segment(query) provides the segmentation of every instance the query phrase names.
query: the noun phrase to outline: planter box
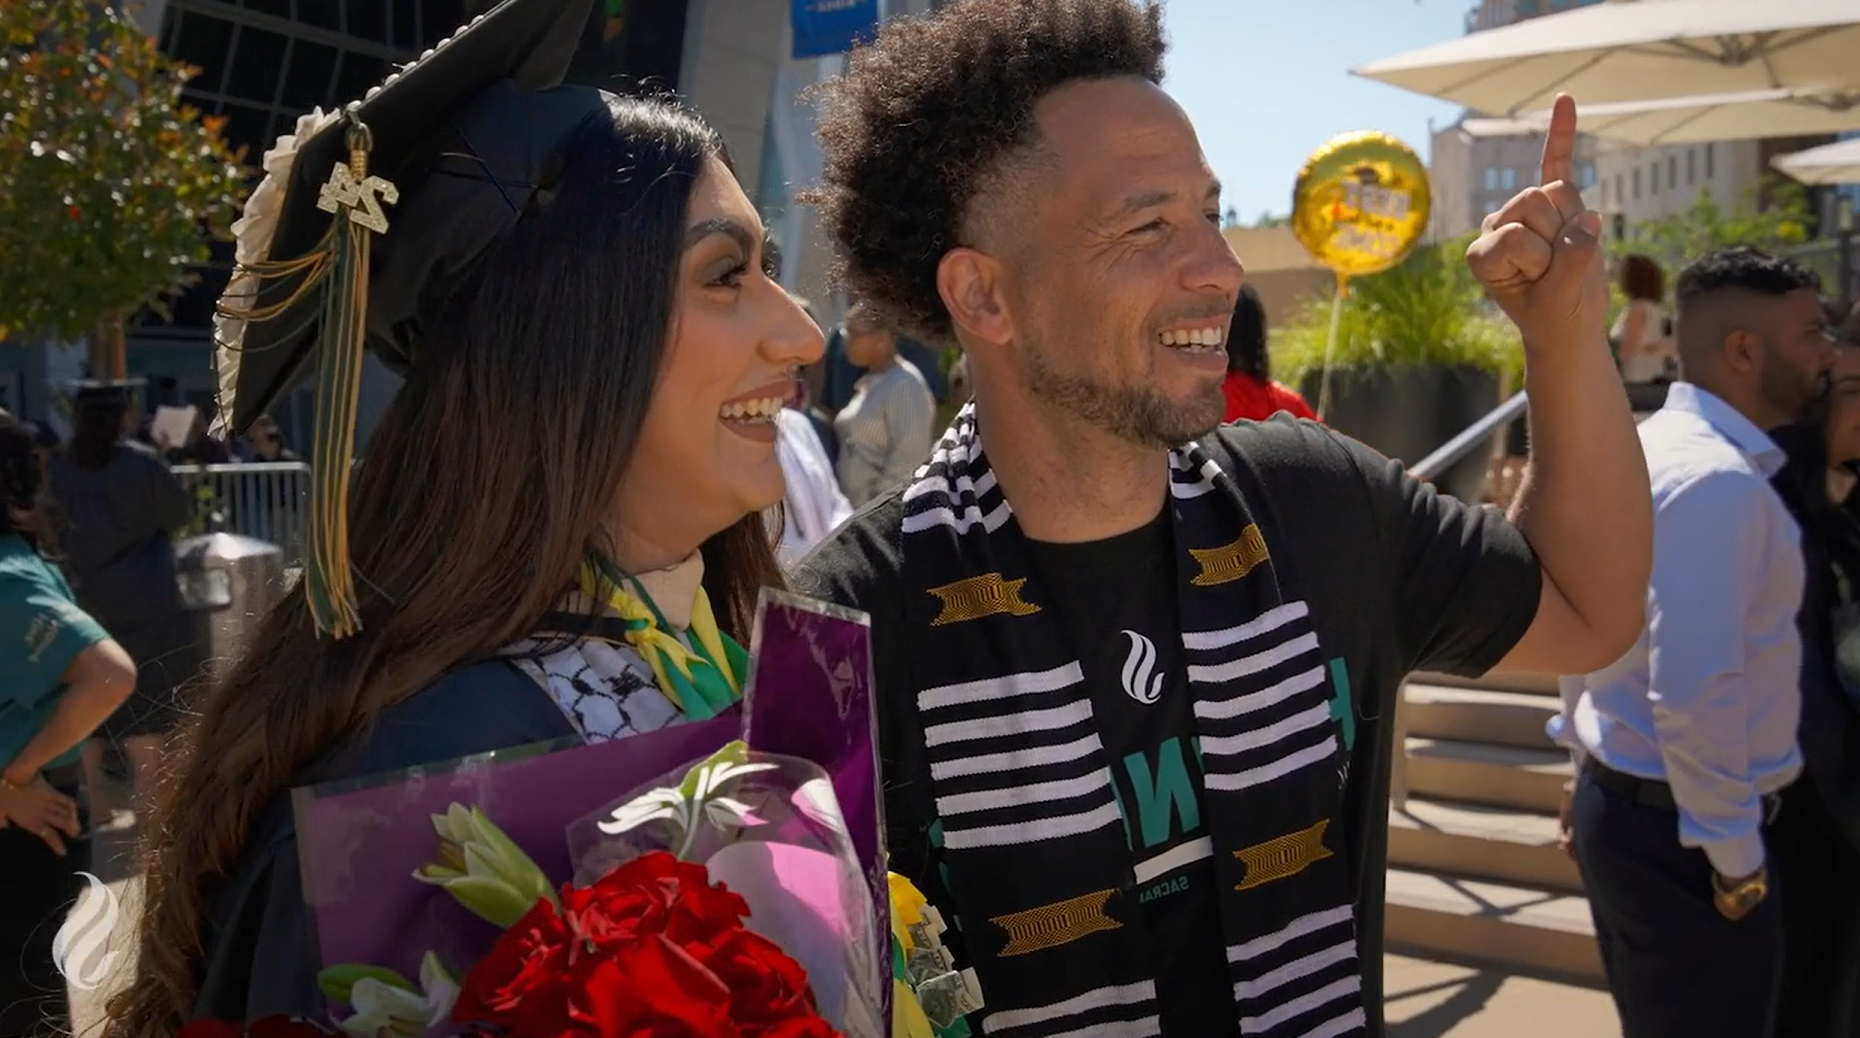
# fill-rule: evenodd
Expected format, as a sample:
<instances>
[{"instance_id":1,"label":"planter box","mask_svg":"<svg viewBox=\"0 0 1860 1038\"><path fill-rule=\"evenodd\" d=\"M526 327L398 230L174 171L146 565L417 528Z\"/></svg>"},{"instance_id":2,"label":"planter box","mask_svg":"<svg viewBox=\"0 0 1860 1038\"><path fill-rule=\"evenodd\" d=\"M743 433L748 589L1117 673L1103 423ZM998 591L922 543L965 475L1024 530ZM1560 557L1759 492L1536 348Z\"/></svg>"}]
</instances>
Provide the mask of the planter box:
<instances>
[{"instance_id":1,"label":"planter box","mask_svg":"<svg viewBox=\"0 0 1860 1038\"><path fill-rule=\"evenodd\" d=\"M1498 379L1493 373L1469 367L1341 368L1332 371L1330 409L1323 417L1326 424L1406 464L1413 465L1468 427L1498 404ZM1491 448L1489 440L1432 481L1441 491L1471 502L1482 501ZM1320 397L1321 375L1308 375L1300 389L1315 407Z\"/></svg>"}]
</instances>

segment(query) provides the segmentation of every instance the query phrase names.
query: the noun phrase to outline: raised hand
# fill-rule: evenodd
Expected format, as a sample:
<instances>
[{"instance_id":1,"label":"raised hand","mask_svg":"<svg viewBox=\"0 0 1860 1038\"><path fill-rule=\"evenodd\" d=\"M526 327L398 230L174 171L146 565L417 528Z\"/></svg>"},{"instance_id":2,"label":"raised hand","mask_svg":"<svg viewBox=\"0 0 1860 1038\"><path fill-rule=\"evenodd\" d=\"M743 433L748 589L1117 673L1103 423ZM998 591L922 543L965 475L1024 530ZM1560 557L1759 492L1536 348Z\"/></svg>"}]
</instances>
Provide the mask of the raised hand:
<instances>
[{"instance_id":1,"label":"raised hand","mask_svg":"<svg viewBox=\"0 0 1860 1038\"><path fill-rule=\"evenodd\" d=\"M1601 216L1586 208L1575 180L1576 106L1570 95L1557 96L1542 152L1541 185L1526 188L1483 221L1482 232L1466 252L1469 265L1488 293L1519 329L1528 348L1575 340L1599 346L1605 337L1607 292L1599 240Z\"/></svg>"}]
</instances>

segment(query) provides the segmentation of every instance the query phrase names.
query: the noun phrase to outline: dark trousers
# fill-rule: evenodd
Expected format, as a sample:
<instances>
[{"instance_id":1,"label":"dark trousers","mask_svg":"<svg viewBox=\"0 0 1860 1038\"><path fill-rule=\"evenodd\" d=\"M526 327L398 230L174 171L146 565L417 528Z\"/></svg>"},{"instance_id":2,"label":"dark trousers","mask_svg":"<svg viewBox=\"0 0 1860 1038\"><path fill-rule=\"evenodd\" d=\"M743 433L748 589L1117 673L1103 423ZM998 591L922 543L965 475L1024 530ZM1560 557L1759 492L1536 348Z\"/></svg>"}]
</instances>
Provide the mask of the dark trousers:
<instances>
[{"instance_id":1,"label":"dark trousers","mask_svg":"<svg viewBox=\"0 0 1860 1038\"><path fill-rule=\"evenodd\" d=\"M10 825L0 830L0 1038L44 1038L71 1033L66 980L53 962L53 939L86 884L76 873L90 869L91 840L67 840L67 856L60 858L37 836Z\"/></svg>"},{"instance_id":2,"label":"dark trousers","mask_svg":"<svg viewBox=\"0 0 1860 1038\"><path fill-rule=\"evenodd\" d=\"M1591 907L1608 982L1622 1022L1624 1038L1770 1038L1782 976L1782 894L1773 878L1769 897L1737 923L1724 919L1713 904L1713 871L1703 851L1680 846L1676 812L1640 803L1599 785L1587 771L1578 781L1574 802L1573 836L1577 859Z\"/></svg>"},{"instance_id":3,"label":"dark trousers","mask_svg":"<svg viewBox=\"0 0 1860 1038\"><path fill-rule=\"evenodd\" d=\"M1860 1033L1860 854L1826 809L1812 776L1804 776L1784 792L1784 806L1770 837L1772 868L1788 891L1783 914L1785 974L1776 1030L1777 1038L1853 1038Z\"/></svg>"}]
</instances>

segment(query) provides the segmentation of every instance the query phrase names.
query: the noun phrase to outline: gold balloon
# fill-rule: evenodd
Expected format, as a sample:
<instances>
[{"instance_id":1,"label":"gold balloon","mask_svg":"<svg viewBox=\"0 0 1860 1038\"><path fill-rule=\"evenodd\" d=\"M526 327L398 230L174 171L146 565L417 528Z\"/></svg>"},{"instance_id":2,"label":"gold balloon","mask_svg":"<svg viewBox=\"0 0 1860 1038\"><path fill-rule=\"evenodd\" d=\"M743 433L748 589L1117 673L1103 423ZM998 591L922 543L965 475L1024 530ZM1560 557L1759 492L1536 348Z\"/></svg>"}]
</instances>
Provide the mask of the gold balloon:
<instances>
[{"instance_id":1,"label":"gold balloon","mask_svg":"<svg viewBox=\"0 0 1860 1038\"><path fill-rule=\"evenodd\" d=\"M1425 234L1431 203L1431 190L1427 170L1417 154L1402 141L1381 132L1361 131L1335 137L1309 157L1295 182L1292 229L1308 251L1343 280L1381 272L1400 263Z\"/></svg>"}]
</instances>

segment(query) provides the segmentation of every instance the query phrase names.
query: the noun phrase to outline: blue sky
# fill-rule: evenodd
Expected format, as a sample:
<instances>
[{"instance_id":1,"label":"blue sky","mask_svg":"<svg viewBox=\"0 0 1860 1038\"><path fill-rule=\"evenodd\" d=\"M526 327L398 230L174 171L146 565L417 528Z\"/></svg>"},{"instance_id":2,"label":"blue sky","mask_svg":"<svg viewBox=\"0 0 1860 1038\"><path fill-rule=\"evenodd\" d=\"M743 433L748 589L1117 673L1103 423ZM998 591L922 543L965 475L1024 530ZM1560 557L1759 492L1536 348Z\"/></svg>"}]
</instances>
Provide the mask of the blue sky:
<instances>
[{"instance_id":1,"label":"blue sky","mask_svg":"<svg viewBox=\"0 0 1860 1038\"><path fill-rule=\"evenodd\" d=\"M1200 135L1205 152L1225 187L1225 201L1248 223L1265 211L1288 211L1293 182L1306 157L1334 135L1359 129L1379 130L1401 138L1426 159L1429 117L1442 126L1458 114L1454 107L1347 73L1352 66L1459 35L1474 0L1166 0L1165 15L1171 43L1165 88L1186 108Z\"/></svg>"}]
</instances>

